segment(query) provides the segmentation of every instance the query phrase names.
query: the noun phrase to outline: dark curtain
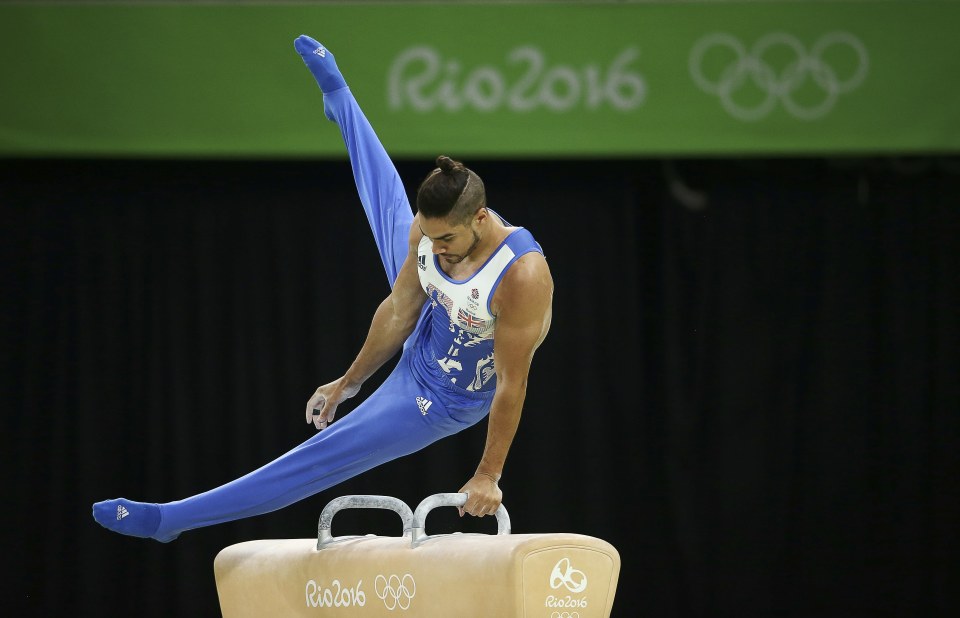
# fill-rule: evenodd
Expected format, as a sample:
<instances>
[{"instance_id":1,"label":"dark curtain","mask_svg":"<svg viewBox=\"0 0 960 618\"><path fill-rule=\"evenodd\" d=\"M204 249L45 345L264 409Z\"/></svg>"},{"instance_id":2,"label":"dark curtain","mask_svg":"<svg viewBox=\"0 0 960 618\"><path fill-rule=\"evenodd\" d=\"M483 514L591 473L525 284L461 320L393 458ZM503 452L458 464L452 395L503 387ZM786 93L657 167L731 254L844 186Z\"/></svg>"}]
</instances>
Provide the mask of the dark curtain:
<instances>
[{"instance_id":1,"label":"dark curtain","mask_svg":"<svg viewBox=\"0 0 960 618\"><path fill-rule=\"evenodd\" d=\"M524 415L501 483L515 532L576 532L604 538L618 548L623 563L613 616L738 617L953 616L960 612L958 462L960 254L960 178L956 158L894 160L466 161L485 178L490 205L513 223L529 227L545 249L556 283L553 330L535 358ZM313 537L319 512L332 497L354 493L392 494L414 506L428 494L457 490L473 471L482 450L486 423L273 514L189 532L169 545L107 533L90 518L92 502L114 497L167 502L216 486L263 464L312 435L301 414L314 388L340 375L353 358L388 287L345 161L216 161L0 160L0 218L3 463L12 498L4 508L9 615L211 616L219 614L212 564L219 549L247 539ZM333 534L400 534L394 515L363 511L338 516ZM495 530L492 521L461 520L449 509L431 516L431 532ZM431 167L430 161L402 161L397 167L411 192ZM364 387L360 399L385 376L385 368Z\"/></svg>"}]
</instances>

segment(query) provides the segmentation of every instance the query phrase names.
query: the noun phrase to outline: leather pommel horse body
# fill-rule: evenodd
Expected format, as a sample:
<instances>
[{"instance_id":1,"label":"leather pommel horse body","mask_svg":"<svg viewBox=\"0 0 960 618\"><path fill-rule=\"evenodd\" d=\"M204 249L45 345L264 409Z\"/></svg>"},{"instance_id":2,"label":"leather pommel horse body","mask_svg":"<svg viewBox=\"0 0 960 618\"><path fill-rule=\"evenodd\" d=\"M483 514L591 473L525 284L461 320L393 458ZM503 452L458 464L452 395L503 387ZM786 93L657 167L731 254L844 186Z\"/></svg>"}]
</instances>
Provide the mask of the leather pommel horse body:
<instances>
[{"instance_id":1,"label":"leather pommel horse body","mask_svg":"<svg viewBox=\"0 0 960 618\"><path fill-rule=\"evenodd\" d=\"M223 548L213 563L222 614L226 618L277 616L330 616L482 618L525 617L560 618L609 617L612 608L620 569L620 555L607 541L579 534L510 534L509 516L502 505L497 513L498 534L474 534L426 535L424 525L427 513L436 506L463 506L466 494L438 494L428 497L412 512L404 502L390 496L344 496L329 502L320 516L318 539L255 540ZM350 508L385 508L397 512L404 521L402 537L373 536L331 537L332 517L340 510Z\"/></svg>"}]
</instances>

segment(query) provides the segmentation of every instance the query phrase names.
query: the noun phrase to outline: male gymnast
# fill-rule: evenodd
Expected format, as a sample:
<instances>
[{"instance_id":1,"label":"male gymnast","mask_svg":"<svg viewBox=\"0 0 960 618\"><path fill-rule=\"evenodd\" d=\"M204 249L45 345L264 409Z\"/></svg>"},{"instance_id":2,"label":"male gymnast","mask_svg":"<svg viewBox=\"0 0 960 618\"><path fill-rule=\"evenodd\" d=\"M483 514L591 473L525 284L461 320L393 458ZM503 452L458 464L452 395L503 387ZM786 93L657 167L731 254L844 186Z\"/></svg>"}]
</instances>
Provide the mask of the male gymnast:
<instances>
[{"instance_id":1,"label":"male gymnast","mask_svg":"<svg viewBox=\"0 0 960 618\"><path fill-rule=\"evenodd\" d=\"M498 482L521 415L532 358L550 327L553 281L541 249L528 230L512 226L487 207L484 186L477 174L444 155L417 190L415 217L398 174L352 94L328 49L304 34L295 40L295 47L322 90L325 116L339 126L347 148L357 188L392 289L375 313L365 343L345 375L317 389L306 404L306 420L320 430L315 436L264 466L230 483L182 500L159 504L116 499L93 504L95 521L117 533L169 542L188 530L271 512L317 493L383 463L419 450L431 443L471 426L489 414L485 447L474 475L459 490L469 496L461 511L478 517L493 514L503 500ZM382 385L348 415L332 425L339 404L358 393L363 383L402 348L399 363Z\"/></svg>"}]
</instances>

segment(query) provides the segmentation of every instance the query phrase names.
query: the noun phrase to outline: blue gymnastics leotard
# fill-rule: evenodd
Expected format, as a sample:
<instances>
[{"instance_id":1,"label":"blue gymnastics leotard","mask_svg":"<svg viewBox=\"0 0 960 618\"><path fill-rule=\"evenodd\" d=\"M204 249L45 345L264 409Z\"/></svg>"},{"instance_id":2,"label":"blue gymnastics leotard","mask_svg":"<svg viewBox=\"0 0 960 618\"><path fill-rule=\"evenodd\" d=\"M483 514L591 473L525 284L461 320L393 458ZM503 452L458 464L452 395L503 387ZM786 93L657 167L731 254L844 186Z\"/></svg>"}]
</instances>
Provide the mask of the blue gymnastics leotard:
<instances>
[{"instance_id":1,"label":"blue gymnastics leotard","mask_svg":"<svg viewBox=\"0 0 960 618\"><path fill-rule=\"evenodd\" d=\"M453 280L440 270L429 248L429 238L418 249L418 273L428 299L395 369L379 388L347 415L270 463L232 482L182 500L159 504L117 499L94 504L94 517L99 523L117 532L169 542L184 531L271 512L317 493L383 463L420 450L435 441L472 426L488 414L496 383L492 360L495 320L488 303L505 272L523 253L542 250L527 230L517 227L475 274L465 281ZM414 217L399 175L342 77L331 92L324 91L324 114L339 126L350 158L356 185L391 287L408 253L408 235ZM296 40L301 55L312 53L320 45L307 36ZM324 81L314 73L323 90Z\"/></svg>"}]
</instances>

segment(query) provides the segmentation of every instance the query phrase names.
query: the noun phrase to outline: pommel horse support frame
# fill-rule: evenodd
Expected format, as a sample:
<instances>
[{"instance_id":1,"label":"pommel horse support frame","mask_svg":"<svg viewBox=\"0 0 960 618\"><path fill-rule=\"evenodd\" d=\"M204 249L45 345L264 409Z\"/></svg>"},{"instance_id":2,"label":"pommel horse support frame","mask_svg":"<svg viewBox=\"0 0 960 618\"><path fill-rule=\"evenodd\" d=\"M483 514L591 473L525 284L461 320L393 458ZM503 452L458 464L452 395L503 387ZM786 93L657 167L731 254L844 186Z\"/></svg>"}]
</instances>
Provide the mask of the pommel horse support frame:
<instances>
[{"instance_id":1,"label":"pommel horse support frame","mask_svg":"<svg viewBox=\"0 0 960 618\"><path fill-rule=\"evenodd\" d=\"M403 501L390 496L352 495L333 499L323 510L318 524L318 539L255 540L228 546L215 557L214 570L222 614L225 618L296 616L486 618L528 617L545 618L583 618L610 617L621 565L619 552L605 540L578 534L510 534L510 519L503 505L496 511L498 534L426 534L425 523L428 512L438 506L463 506L467 494L434 494L423 500L413 513ZM403 535L396 537L371 535L335 537L330 534L333 517L342 509L371 508L394 510L403 520Z\"/></svg>"}]
</instances>

